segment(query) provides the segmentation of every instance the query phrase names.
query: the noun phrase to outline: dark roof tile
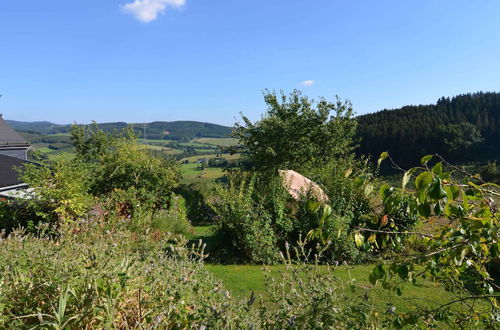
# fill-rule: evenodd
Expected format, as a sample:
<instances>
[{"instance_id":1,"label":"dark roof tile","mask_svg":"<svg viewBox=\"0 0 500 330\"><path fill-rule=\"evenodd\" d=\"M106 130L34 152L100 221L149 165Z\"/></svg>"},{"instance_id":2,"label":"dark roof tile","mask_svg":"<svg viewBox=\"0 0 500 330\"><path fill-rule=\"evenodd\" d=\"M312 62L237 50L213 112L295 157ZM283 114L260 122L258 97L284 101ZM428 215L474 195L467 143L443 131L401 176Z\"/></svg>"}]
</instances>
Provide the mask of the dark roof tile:
<instances>
[{"instance_id":1,"label":"dark roof tile","mask_svg":"<svg viewBox=\"0 0 500 330\"><path fill-rule=\"evenodd\" d=\"M25 139L21 137L21 135L8 125L4 120L0 114L0 146L15 145L26 145L28 144Z\"/></svg>"}]
</instances>

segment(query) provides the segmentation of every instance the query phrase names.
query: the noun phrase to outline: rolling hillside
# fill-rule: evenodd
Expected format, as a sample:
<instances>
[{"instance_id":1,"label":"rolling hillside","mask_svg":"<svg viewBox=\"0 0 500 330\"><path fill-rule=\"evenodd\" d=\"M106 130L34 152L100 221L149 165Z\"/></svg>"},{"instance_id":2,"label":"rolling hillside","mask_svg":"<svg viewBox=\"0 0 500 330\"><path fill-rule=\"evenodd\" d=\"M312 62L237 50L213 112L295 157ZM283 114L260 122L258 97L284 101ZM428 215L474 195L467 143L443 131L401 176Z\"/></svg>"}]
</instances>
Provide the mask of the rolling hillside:
<instances>
[{"instance_id":1,"label":"rolling hillside","mask_svg":"<svg viewBox=\"0 0 500 330\"><path fill-rule=\"evenodd\" d=\"M119 130L129 125L135 129L140 137L144 137L144 127L148 139L175 140L189 141L196 138L226 138L231 131L231 127L208 123L192 121L181 121L167 122L158 121L150 123L142 123L128 124L124 122L102 123L97 125L103 130L108 131ZM68 133L71 125L60 125L44 121L42 122L27 122L7 120L8 124L15 129L19 131L46 134Z\"/></svg>"}]
</instances>

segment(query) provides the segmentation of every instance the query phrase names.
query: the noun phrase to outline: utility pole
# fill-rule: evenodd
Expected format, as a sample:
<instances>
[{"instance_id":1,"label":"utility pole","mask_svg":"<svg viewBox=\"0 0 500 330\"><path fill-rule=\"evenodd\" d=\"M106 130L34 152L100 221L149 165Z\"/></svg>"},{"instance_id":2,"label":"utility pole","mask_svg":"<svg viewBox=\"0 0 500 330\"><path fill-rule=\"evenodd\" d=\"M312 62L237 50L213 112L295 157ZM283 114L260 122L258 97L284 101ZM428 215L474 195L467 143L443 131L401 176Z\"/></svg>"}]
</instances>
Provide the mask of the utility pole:
<instances>
[{"instance_id":1,"label":"utility pole","mask_svg":"<svg viewBox=\"0 0 500 330\"><path fill-rule=\"evenodd\" d=\"M146 130L146 124L143 125L144 133L144 139L146 140L147 139Z\"/></svg>"}]
</instances>

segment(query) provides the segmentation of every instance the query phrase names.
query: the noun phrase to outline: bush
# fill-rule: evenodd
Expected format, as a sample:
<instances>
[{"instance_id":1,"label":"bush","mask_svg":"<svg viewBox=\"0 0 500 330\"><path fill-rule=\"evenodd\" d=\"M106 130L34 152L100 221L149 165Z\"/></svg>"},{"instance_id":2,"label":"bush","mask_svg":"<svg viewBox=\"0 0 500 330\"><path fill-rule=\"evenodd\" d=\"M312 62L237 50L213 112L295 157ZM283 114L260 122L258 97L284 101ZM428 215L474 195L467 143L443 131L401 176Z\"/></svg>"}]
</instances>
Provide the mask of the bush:
<instances>
[{"instance_id":1,"label":"bush","mask_svg":"<svg viewBox=\"0 0 500 330\"><path fill-rule=\"evenodd\" d=\"M313 266L293 266L287 261L288 266L278 281L268 277L266 297L251 297L247 302L232 298L219 281L214 279L201 262L203 250L189 250L184 247L186 240L146 228L142 231L129 231L118 218L105 221L89 221L70 225L57 240L16 233L0 241L0 328L122 328L255 328L284 327L313 328L333 326L340 328L346 328L354 325L367 326L372 322L368 307L351 294L349 299L343 283L334 277L333 268L320 268Z\"/></svg>"},{"instance_id":2,"label":"bush","mask_svg":"<svg viewBox=\"0 0 500 330\"><path fill-rule=\"evenodd\" d=\"M21 174L22 178L33 190L30 198L17 204L25 210L21 212L16 210L15 216L8 220L16 224L3 224L10 227L25 226L31 222L37 222L41 219L52 226L56 231L62 222L73 221L87 217L91 210L104 206L105 211L120 216L134 216L135 212L152 214L156 210L168 210L171 206L171 199L180 179L179 168L176 163L150 154L127 130L116 136L108 134L93 127L88 133L81 127L74 127L72 131L76 157L72 159L62 159L49 164L27 164ZM31 218L20 218L23 214L35 216Z\"/></svg>"},{"instance_id":3,"label":"bush","mask_svg":"<svg viewBox=\"0 0 500 330\"><path fill-rule=\"evenodd\" d=\"M21 202L27 210L31 210L39 217L43 218L45 222L49 223L56 227L58 226L60 221L70 221L75 220L88 214L95 201L94 197L89 192L92 175L88 166L84 163L77 160L69 160L61 159L53 163L51 167L32 164L27 164L21 174L23 181L27 183L32 190L31 197Z\"/></svg>"},{"instance_id":4,"label":"bush","mask_svg":"<svg viewBox=\"0 0 500 330\"><path fill-rule=\"evenodd\" d=\"M345 290L345 285L334 276L332 268L320 268L313 266L288 266L278 281L268 277L266 284L268 294L264 297L251 296L248 302L233 298L219 281L214 279L199 260L200 254L181 247L186 242L169 236L143 232L139 234L122 229L113 231L109 230L109 223L88 222L80 225L78 234L65 233L58 240L15 234L0 241L2 252L0 256L0 328L118 328L122 329L139 328L301 328L369 326L373 320L370 313L370 307ZM139 247L148 246L147 253Z\"/></svg>"},{"instance_id":5,"label":"bush","mask_svg":"<svg viewBox=\"0 0 500 330\"><path fill-rule=\"evenodd\" d=\"M219 186L214 210L217 214L216 229L216 240L220 243L219 251L227 257L242 262L260 263L277 261L276 256L279 251L284 252L287 244L294 246L299 245L301 240L305 239L306 234L320 231L321 235L308 235L306 248L312 254L322 253L324 262L346 261L359 263L367 258L366 254L360 252L356 247L351 237L356 219L354 215L363 212L353 207L342 205L343 209L331 213L332 207L326 217L318 211L322 203L314 201L311 196L304 195L303 200L295 201L284 188L282 179L279 175L257 174L245 178L240 172L237 176L230 177L228 185ZM353 187L351 191L362 194L363 188L357 187L354 191L354 184L350 183ZM318 206L311 209L313 204ZM361 196L354 196L362 200ZM368 201L365 196L363 201Z\"/></svg>"},{"instance_id":6,"label":"bush","mask_svg":"<svg viewBox=\"0 0 500 330\"><path fill-rule=\"evenodd\" d=\"M214 190L211 184L203 183L196 183L182 186L176 191L185 199L188 219L194 224L200 224L214 221L213 220L215 215L213 210L209 204L214 195Z\"/></svg>"},{"instance_id":7,"label":"bush","mask_svg":"<svg viewBox=\"0 0 500 330\"><path fill-rule=\"evenodd\" d=\"M35 212L14 201L6 199L0 199L0 230L6 235L10 234L13 230L17 229L24 228L26 232L32 233L36 233L36 228L39 223L43 222L44 218L37 216Z\"/></svg>"},{"instance_id":8,"label":"bush","mask_svg":"<svg viewBox=\"0 0 500 330\"><path fill-rule=\"evenodd\" d=\"M126 231L110 232L93 230L76 236L66 235L57 241L44 238L14 235L1 241L2 254L0 258L0 328L29 328L34 327L55 328L141 328L145 325L162 328L177 328L209 326L213 327L236 326L226 319L232 312L226 312L227 296L220 283L211 277L202 264L188 259L187 254L176 248L177 253L169 256L163 252L163 248L168 248L169 237L156 238L158 248L150 249L146 255L137 249L137 241L153 238L142 237Z\"/></svg>"},{"instance_id":9,"label":"bush","mask_svg":"<svg viewBox=\"0 0 500 330\"><path fill-rule=\"evenodd\" d=\"M229 257L239 261L268 264L276 261L278 257L277 236L273 230L272 224L275 219L271 214L264 206L262 202L254 199L254 194L255 178L252 178L248 183L244 179L238 184L232 182L227 186L219 186L217 190L219 201L213 206L216 212L218 217L216 221L216 237L221 250L220 254L225 254L225 258Z\"/></svg>"},{"instance_id":10,"label":"bush","mask_svg":"<svg viewBox=\"0 0 500 330\"><path fill-rule=\"evenodd\" d=\"M166 207L170 199L173 189L177 187L180 176L179 168L174 162L166 160L162 158L153 156L144 147L140 145L134 140L126 140L115 143L113 149L99 158L96 168L96 175L91 190L96 195L107 195L117 189L125 191L132 189L141 193L136 195L138 200L151 203L153 208L162 208Z\"/></svg>"}]
</instances>

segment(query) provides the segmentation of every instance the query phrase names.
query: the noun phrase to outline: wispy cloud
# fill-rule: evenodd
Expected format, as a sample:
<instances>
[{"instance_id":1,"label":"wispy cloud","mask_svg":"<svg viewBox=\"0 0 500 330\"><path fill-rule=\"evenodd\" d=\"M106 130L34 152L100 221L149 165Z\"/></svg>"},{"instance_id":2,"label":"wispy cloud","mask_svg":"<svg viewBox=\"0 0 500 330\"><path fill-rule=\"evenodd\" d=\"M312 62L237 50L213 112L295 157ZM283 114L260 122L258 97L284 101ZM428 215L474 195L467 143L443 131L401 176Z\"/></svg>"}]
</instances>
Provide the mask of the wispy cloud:
<instances>
[{"instance_id":1,"label":"wispy cloud","mask_svg":"<svg viewBox=\"0 0 500 330\"><path fill-rule=\"evenodd\" d=\"M315 84L317 82L313 80L306 80L304 81L303 81L299 84L302 86L311 86Z\"/></svg>"},{"instance_id":2,"label":"wispy cloud","mask_svg":"<svg viewBox=\"0 0 500 330\"><path fill-rule=\"evenodd\" d=\"M159 15L163 14L168 7L175 9L181 9L185 4L187 0L133 0L135 1L122 5L122 10L127 13L131 14L140 21L147 23L157 19Z\"/></svg>"}]
</instances>

